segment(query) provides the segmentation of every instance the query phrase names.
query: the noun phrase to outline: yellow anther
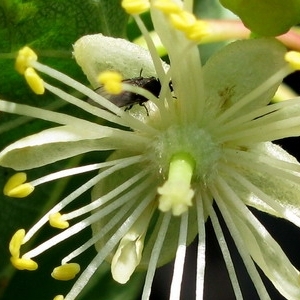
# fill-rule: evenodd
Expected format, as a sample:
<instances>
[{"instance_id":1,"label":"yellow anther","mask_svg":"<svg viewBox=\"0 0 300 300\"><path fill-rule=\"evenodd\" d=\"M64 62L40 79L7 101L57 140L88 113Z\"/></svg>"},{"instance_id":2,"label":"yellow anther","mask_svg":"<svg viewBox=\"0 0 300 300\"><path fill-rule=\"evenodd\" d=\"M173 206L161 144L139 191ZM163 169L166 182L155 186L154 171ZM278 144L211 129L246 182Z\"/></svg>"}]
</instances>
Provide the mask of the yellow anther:
<instances>
[{"instance_id":1,"label":"yellow anther","mask_svg":"<svg viewBox=\"0 0 300 300\"><path fill-rule=\"evenodd\" d=\"M41 78L32 67L29 67L25 70L24 75L26 80L28 84L33 91L35 93L39 95L44 93L45 91L43 80Z\"/></svg>"},{"instance_id":2,"label":"yellow anther","mask_svg":"<svg viewBox=\"0 0 300 300\"><path fill-rule=\"evenodd\" d=\"M294 51L290 51L285 54L285 59L290 65L294 70L300 70L300 52Z\"/></svg>"},{"instance_id":3,"label":"yellow anther","mask_svg":"<svg viewBox=\"0 0 300 300\"><path fill-rule=\"evenodd\" d=\"M64 296L62 295L59 295L55 296L53 300L64 300Z\"/></svg>"},{"instance_id":4,"label":"yellow anther","mask_svg":"<svg viewBox=\"0 0 300 300\"><path fill-rule=\"evenodd\" d=\"M65 220L64 220L62 215L59 212L49 215L49 222L51 226L56 228L63 229L67 228L69 227L69 223Z\"/></svg>"},{"instance_id":5,"label":"yellow anther","mask_svg":"<svg viewBox=\"0 0 300 300\"><path fill-rule=\"evenodd\" d=\"M186 37L191 40L197 42L201 41L203 37L207 36L209 34L209 30L208 23L204 21L198 20L194 23L194 25L189 28L185 31Z\"/></svg>"},{"instance_id":6,"label":"yellow anther","mask_svg":"<svg viewBox=\"0 0 300 300\"><path fill-rule=\"evenodd\" d=\"M14 267L20 270L26 270L33 271L37 269L38 268L38 264L34 261L31 259L23 258L11 257L10 260Z\"/></svg>"},{"instance_id":7,"label":"yellow anther","mask_svg":"<svg viewBox=\"0 0 300 300\"><path fill-rule=\"evenodd\" d=\"M25 234L25 230L23 229L19 229L13 236L9 244L9 250L12 256L12 257L19 258L20 254L20 248L23 242L23 241Z\"/></svg>"},{"instance_id":8,"label":"yellow anther","mask_svg":"<svg viewBox=\"0 0 300 300\"><path fill-rule=\"evenodd\" d=\"M20 50L19 49L18 55L16 59L15 67L17 71L21 74L24 74L25 70L29 67L32 61L37 61L37 56L35 52L30 48L26 46Z\"/></svg>"},{"instance_id":9,"label":"yellow anther","mask_svg":"<svg viewBox=\"0 0 300 300\"><path fill-rule=\"evenodd\" d=\"M34 188L30 183L23 183L26 181L27 177L26 173L21 172L13 175L7 182L4 187L3 192L6 196L20 198L26 197L27 196L33 192Z\"/></svg>"},{"instance_id":10,"label":"yellow anther","mask_svg":"<svg viewBox=\"0 0 300 300\"><path fill-rule=\"evenodd\" d=\"M80 265L76 263L67 263L65 264L55 268L51 274L51 276L55 279L65 281L73 279L80 271Z\"/></svg>"},{"instance_id":11,"label":"yellow anther","mask_svg":"<svg viewBox=\"0 0 300 300\"><path fill-rule=\"evenodd\" d=\"M176 13L178 13L182 11L182 8L177 4L170 0L156 0L153 4L154 7L158 9L167 14Z\"/></svg>"},{"instance_id":12,"label":"yellow anther","mask_svg":"<svg viewBox=\"0 0 300 300\"><path fill-rule=\"evenodd\" d=\"M104 71L106 72L102 72L98 77L98 80L104 87L108 93L113 94L120 94L122 91L122 79L123 79L121 74L117 72L113 71Z\"/></svg>"},{"instance_id":13,"label":"yellow anther","mask_svg":"<svg viewBox=\"0 0 300 300\"><path fill-rule=\"evenodd\" d=\"M169 15L169 18L172 25L177 29L182 31L186 31L187 30L194 25L197 19L196 18L193 14L182 10L181 12L177 13L173 13Z\"/></svg>"},{"instance_id":14,"label":"yellow anther","mask_svg":"<svg viewBox=\"0 0 300 300\"><path fill-rule=\"evenodd\" d=\"M122 4L122 6L128 14L133 14L131 15L140 14L147 11L150 7L150 3L149 0L122 0L121 6Z\"/></svg>"}]
</instances>

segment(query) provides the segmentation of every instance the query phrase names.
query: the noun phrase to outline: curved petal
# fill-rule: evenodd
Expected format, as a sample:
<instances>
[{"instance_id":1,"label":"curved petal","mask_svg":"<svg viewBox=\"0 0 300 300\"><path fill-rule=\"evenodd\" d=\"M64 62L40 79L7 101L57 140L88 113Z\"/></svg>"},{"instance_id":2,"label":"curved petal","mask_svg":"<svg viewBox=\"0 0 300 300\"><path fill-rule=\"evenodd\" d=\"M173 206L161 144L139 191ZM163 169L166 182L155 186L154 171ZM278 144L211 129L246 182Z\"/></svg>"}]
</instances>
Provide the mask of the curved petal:
<instances>
[{"instance_id":1,"label":"curved petal","mask_svg":"<svg viewBox=\"0 0 300 300\"><path fill-rule=\"evenodd\" d=\"M246 204L268 213L274 216L284 218L298 226L300 223L300 165L296 159L285 151L281 147L270 142L258 144L247 151L245 155L236 153L235 160L238 162L233 166L239 174L239 178L231 176L226 178L226 180L234 190L238 193L240 197ZM247 180L256 188L256 192L251 186L246 187L242 182L242 177ZM248 160L244 164L242 160ZM288 179L291 175L293 180ZM269 206L267 200L271 201Z\"/></svg>"},{"instance_id":2,"label":"curved petal","mask_svg":"<svg viewBox=\"0 0 300 300\"><path fill-rule=\"evenodd\" d=\"M215 54L209 59L203 68L204 84L206 91L206 111L211 111L213 114L215 111L227 109L247 95L257 87L262 84L285 65L284 57L285 49L279 42L274 39L266 39L257 39L238 41L231 43ZM263 106L269 103L279 85L279 80L274 86L266 87L266 91L262 95L240 110L237 114L241 114L249 112L249 108L253 108Z\"/></svg>"},{"instance_id":3,"label":"curved petal","mask_svg":"<svg viewBox=\"0 0 300 300\"><path fill-rule=\"evenodd\" d=\"M81 37L74 45L74 55L77 62L81 67L94 88L99 87L99 83L97 80L98 74L106 70L112 70L119 71L125 79L137 77L142 73L143 77L157 76L155 70L149 51L141 47L126 40L118 38L107 37L101 34L96 34L94 35L89 35Z\"/></svg>"},{"instance_id":4,"label":"curved petal","mask_svg":"<svg viewBox=\"0 0 300 300\"><path fill-rule=\"evenodd\" d=\"M283 296L290 300L296 300L300 299L300 289L299 272L291 263L281 248L264 227L253 215L244 214L238 210L231 211L233 221L240 234L240 238L243 240L245 247L249 252L253 259Z\"/></svg>"},{"instance_id":5,"label":"curved petal","mask_svg":"<svg viewBox=\"0 0 300 300\"><path fill-rule=\"evenodd\" d=\"M48 129L33 135L21 139L7 147L0 153L0 166L9 167L18 170L30 169L49 164L54 162L60 160L90 151L101 150L115 149L122 146L126 141L119 140L119 144L114 142L114 133L118 132L118 130L104 127L99 132L76 128L67 125Z\"/></svg>"}]
</instances>

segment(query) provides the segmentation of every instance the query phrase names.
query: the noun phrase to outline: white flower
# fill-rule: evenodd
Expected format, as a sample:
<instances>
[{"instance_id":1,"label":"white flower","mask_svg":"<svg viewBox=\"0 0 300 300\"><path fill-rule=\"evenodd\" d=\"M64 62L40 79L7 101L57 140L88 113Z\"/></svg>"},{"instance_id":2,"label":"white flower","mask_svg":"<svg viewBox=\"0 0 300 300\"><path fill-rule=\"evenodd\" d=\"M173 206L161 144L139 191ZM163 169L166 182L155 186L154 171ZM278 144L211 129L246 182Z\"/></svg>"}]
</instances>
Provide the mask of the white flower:
<instances>
[{"instance_id":1,"label":"white flower","mask_svg":"<svg viewBox=\"0 0 300 300\"><path fill-rule=\"evenodd\" d=\"M276 242L248 208L250 206L300 226L300 165L293 157L270 141L300 134L300 105L299 98L268 105L283 77L293 71L284 59L285 49L274 39L260 39L234 42L217 53L202 67L196 42L208 30L203 22L181 8L181 1L156 1L151 7L151 15L156 30L169 55L170 67L160 61L135 8L131 11L148 42L149 52L124 40L95 35L82 37L74 46L74 56L94 87L98 87L98 74L106 69L119 71L126 80L140 75L145 78L153 76L159 79L161 89L158 99L140 86L133 86L125 82L121 83L124 90L147 97L146 108L135 105L132 110L124 111L90 89L62 74L37 62L37 58L27 48L21 52L21 70L34 90L41 94L44 88L98 117L116 124L118 128L98 124L68 115L1 101L0 110L44 119L61 125L19 140L0 153L0 165L18 170L31 169L49 164L65 158L92 151L115 150L107 162L66 170L26 183L26 176L22 173L11 179L4 190L7 195L24 197L33 191L33 187L50 180L98 169L99 173L55 206L25 234L24 230L17 231L10 244L13 265L21 269L35 269L38 265L31 259L91 224L94 237L62 259L62 265L53 271L52 276L63 281L72 278L81 270L76 263L68 263L90 246L96 245L98 253L81 275L69 293L54 299L74 300L104 259L111 261L113 278L121 283L127 282L135 269L148 269L142 299L149 299L155 268L175 258L174 274L171 286L170 299L179 299L186 247L198 234L199 240L197 266L196 299L202 299L205 263L205 221L210 217L223 254L236 297L242 300L242 295L232 261L212 203L216 202L261 299L270 299L254 263L261 269L286 299L300 299L299 273ZM52 225L66 230L19 257L20 248L49 220ZM81 92L93 101L93 105L76 98L40 79L34 70L49 75ZM73 200L93 186L92 203L70 213L59 213ZM88 212L93 214L67 228L70 220Z\"/></svg>"}]
</instances>

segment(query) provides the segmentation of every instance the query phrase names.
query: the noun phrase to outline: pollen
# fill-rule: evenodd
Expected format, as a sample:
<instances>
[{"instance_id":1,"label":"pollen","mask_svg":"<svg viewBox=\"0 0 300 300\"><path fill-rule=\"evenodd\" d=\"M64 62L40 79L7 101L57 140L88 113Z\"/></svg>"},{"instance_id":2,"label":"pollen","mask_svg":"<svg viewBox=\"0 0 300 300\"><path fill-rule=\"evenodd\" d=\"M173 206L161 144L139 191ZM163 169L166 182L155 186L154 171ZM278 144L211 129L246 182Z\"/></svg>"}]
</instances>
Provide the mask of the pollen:
<instances>
[{"instance_id":1,"label":"pollen","mask_svg":"<svg viewBox=\"0 0 300 300\"><path fill-rule=\"evenodd\" d=\"M26 270L33 271L37 269L38 268L38 264L34 261L31 259L25 258L11 257L11 262L16 269L21 270Z\"/></svg>"},{"instance_id":2,"label":"pollen","mask_svg":"<svg viewBox=\"0 0 300 300\"><path fill-rule=\"evenodd\" d=\"M44 86L43 81L41 78L32 67L29 67L25 70L24 75L26 80L28 84L33 91L35 93L39 95L44 94L45 90Z\"/></svg>"},{"instance_id":3,"label":"pollen","mask_svg":"<svg viewBox=\"0 0 300 300\"><path fill-rule=\"evenodd\" d=\"M23 75L26 70L30 65L32 61L37 61L37 56L35 52L30 48L27 46L26 46L19 50L17 58L16 57L15 67L18 72Z\"/></svg>"},{"instance_id":4,"label":"pollen","mask_svg":"<svg viewBox=\"0 0 300 300\"><path fill-rule=\"evenodd\" d=\"M51 226L57 228L61 229L65 229L69 227L69 223L65 220L64 220L62 215L59 212L49 215L49 222Z\"/></svg>"},{"instance_id":5,"label":"pollen","mask_svg":"<svg viewBox=\"0 0 300 300\"><path fill-rule=\"evenodd\" d=\"M153 6L158 9L167 14L171 14L176 13L176 14L182 11L182 8L178 5L172 1L168 0L158 0L154 2Z\"/></svg>"},{"instance_id":6,"label":"pollen","mask_svg":"<svg viewBox=\"0 0 300 300\"><path fill-rule=\"evenodd\" d=\"M10 178L5 185L3 191L4 195L11 197L20 198L26 197L27 196L33 192L34 188L30 183L23 183L27 181L27 177L26 173L22 172L18 173L17 173Z\"/></svg>"},{"instance_id":7,"label":"pollen","mask_svg":"<svg viewBox=\"0 0 300 300\"><path fill-rule=\"evenodd\" d=\"M106 72L102 72L98 77L98 81L103 85L107 92L111 93L112 94L120 94L122 91L122 79L123 79L120 73L113 71L104 71Z\"/></svg>"},{"instance_id":8,"label":"pollen","mask_svg":"<svg viewBox=\"0 0 300 300\"><path fill-rule=\"evenodd\" d=\"M67 263L65 264L55 268L51 274L51 276L55 279L59 280L66 281L73 279L80 271L80 265L76 263Z\"/></svg>"},{"instance_id":9,"label":"pollen","mask_svg":"<svg viewBox=\"0 0 300 300\"><path fill-rule=\"evenodd\" d=\"M300 70L300 52L294 51L290 51L285 54L285 60L288 62L292 69L296 70Z\"/></svg>"},{"instance_id":10,"label":"pollen","mask_svg":"<svg viewBox=\"0 0 300 300\"><path fill-rule=\"evenodd\" d=\"M147 0L123 0L121 5L125 10L127 13L133 15L140 14L149 10L150 6L150 2Z\"/></svg>"},{"instance_id":11,"label":"pollen","mask_svg":"<svg viewBox=\"0 0 300 300\"><path fill-rule=\"evenodd\" d=\"M23 240L25 236L25 230L23 229L19 229L13 236L9 244L9 250L12 257L19 258L20 254L20 248L23 242Z\"/></svg>"}]
</instances>

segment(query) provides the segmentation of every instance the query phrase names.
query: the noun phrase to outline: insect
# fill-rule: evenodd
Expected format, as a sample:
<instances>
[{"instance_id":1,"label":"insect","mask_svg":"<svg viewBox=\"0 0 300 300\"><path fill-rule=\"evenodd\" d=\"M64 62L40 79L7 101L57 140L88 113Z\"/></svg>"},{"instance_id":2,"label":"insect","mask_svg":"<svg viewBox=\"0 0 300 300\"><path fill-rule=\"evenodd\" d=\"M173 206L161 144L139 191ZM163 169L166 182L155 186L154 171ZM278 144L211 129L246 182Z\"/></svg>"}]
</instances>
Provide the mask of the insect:
<instances>
[{"instance_id":1,"label":"insect","mask_svg":"<svg viewBox=\"0 0 300 300\"><path fill-rule=\"evenodd\" d=\"M148 116L148 111L144 103L148 101L148 99L141 95L128 91L124 91L119 94L115 95L110 94L102 87L100 87L95 90L95 92L104 97L114 104L119 107L126 107L125 111L131 109L133 105L138 104L145 107ZM155 96L158 97L161 89L161 85L159 79L153 77L142 77L140 73L140 76L131 79L127 79L123 80L123 82L131 85L143 88L150 92ZM91 103L94 102L90 99L87 100Z\"/></svg>"}]
</instances>

